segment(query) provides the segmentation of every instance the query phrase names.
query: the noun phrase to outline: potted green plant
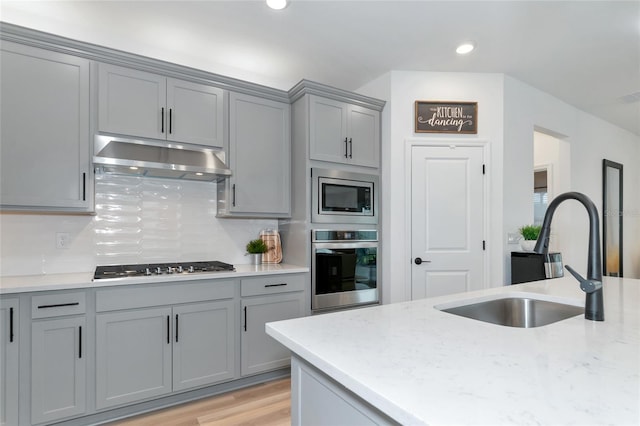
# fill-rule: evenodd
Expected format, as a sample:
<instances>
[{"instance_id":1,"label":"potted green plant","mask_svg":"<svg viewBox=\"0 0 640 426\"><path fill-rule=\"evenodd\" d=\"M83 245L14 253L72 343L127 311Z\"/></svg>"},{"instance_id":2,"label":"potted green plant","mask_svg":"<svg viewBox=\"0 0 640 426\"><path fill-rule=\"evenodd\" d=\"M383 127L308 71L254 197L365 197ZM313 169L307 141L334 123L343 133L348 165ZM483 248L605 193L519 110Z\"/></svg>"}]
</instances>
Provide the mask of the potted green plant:
<instances>
[{"instance_id":1,"label":"potted green plant","mask_svg":"<svg viewBox=\"0 0 640 426\"><path fill-rule=\"evenodd\" d=\"M541 225L525 225L521 227L520 226L519 231L522 237L520 244L523 250L528 251L533 251L540 233L541 229Z\"/></svg>"},{"instance_id":2,"label":"potted green plant","mask_svg":"<svg viewBox=\"0 0 640 426\"><path fill-rule=\"evenodd\" d=\"M269 249L265 243L262 239L256 239L248 242L246 246L246 251L249 256L251 260L251 264L257 265L262 263L262 255Z\"/></svg>"}]
</instances>

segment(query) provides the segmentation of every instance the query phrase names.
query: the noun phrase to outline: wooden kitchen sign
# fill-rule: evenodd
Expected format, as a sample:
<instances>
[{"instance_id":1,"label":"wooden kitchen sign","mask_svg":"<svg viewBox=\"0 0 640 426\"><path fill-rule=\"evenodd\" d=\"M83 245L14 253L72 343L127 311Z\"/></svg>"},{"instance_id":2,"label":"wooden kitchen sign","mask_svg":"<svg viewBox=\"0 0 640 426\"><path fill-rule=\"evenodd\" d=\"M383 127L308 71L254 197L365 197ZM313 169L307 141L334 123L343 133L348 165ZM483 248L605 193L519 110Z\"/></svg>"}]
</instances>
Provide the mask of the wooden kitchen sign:
<instances>
[{"instance_id":1,"label":"wooden kitchen sign","mask_svg":"<svg viewBox=\"0 0 640 426\"><path fill-rule=\"evenodd\" d=\"M477 102L454 102L432 101L415 101L415 133L444 133L477 134Z\"/></svg>"}]
</instances>

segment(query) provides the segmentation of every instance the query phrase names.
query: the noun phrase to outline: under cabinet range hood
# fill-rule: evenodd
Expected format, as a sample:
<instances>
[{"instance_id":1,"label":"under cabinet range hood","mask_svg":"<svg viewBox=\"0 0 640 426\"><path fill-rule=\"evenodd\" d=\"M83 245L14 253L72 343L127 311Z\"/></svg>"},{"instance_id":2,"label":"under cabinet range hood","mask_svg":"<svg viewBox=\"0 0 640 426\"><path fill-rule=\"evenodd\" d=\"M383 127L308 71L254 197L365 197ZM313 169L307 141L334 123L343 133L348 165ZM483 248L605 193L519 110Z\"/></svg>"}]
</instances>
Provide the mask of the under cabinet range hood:
<instances>
[{"instance_id":1,"label":"under cabinet range hood","mask_svg":"<svg viewBox=\"0 0 640 426\"><path fill-rule=\"evenodd\" d=\"M224 151L204 147L200 148L169 142L164 142L130 139L105 135L95 135L93 162L105 172L109 172L150 177L205 181L211 182L223 180L232 175L231 170L224 164Z\"/></svg>"}]
</instances>

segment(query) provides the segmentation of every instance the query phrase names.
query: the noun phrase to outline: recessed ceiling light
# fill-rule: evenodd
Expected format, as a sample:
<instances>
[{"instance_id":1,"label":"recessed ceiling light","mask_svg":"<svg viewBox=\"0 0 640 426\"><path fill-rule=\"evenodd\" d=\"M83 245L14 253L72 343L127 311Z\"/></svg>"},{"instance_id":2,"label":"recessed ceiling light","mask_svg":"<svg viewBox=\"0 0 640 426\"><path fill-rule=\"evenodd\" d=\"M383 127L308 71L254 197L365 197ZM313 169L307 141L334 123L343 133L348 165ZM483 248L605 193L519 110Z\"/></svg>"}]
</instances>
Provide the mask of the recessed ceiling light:
<instances>
[{"instance_id":1,"label":"recessed ceiling light","mask_svg":"<svg viewBox=\"0 0 640 426\"><path fill-rule=\"evenodd\" d=\"M457 47L456 52L459 54L467 54L471 52L475 47L473 43L463 43Z\"/></svg>"},{"instance_id":2,"label":"recessed ceiling light","mask_svg":"<svg viewBox=\"0 0 640 426\"><path fill-rule=\"evenodd\" d=\"M130 166L129 169L132 170L138 170L138 167L134 166Z\"/></svg>"},{"instance_id":3,"label":"recessed ceiling light","mask_svg":"<svg viewBox=\"0 0 640 426\"><path fill-rule=\"evenodd\" d=\"M285 8L287 6L288 2L287 0L266 0L267 5L271 8L276 10L280 10Z\"/></svg>"}]
</instances>

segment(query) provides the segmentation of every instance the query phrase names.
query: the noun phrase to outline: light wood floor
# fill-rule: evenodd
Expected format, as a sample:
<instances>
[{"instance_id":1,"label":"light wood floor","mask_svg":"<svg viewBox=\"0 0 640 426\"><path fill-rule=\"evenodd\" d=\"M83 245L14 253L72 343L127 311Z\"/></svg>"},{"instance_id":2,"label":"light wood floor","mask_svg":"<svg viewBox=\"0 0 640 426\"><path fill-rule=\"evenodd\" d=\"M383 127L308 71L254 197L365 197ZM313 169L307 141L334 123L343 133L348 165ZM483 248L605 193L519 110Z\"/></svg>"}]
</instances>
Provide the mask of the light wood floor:
<instances>
[{"instance_id":1,"label":"light wood floor","mask_svg":"<svg viewBox=\"0 0 640 426\"><path fill-rule=\"evenodd\" d=\"M290 425L290 378L272 381L220 395L145 414L112 424L114 426L187 426L202 425L211 426L234 425L250 425L271 426Z\"/></svg>"}]
</instances>

